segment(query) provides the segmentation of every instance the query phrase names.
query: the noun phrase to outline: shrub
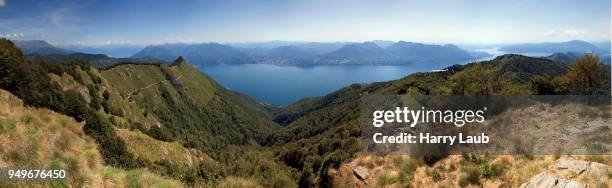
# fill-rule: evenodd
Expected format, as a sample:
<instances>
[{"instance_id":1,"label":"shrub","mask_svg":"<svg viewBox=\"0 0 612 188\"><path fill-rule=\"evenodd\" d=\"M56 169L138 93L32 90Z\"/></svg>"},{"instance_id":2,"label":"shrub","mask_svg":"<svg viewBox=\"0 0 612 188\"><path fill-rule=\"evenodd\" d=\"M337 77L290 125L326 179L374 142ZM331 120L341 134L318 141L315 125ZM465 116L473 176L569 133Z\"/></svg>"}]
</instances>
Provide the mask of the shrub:
<instances>
[{"instance_id":1,"label":"shrub","mask_svg":"<svg viewBox=\"0 0 612 188\"><path fill-rule=\"evenodd\" d=\"M594 111L594 110L589 107L584 107L583 110L578 113L578 116L581 118L594 118L598 116L598 113Z\"/></svg>"},{"instance_id":2,"label":"shrub","mask_svg":"<svg viewBox=\"0 0 612 188\"><path fill-rule=\"evenodd\" d=\"M554 85L550 80L552 79L548 76L533 76L530 81L530 86L531 90L533 90L535 95L554 95L555 93L555 89Z\"/></svg>"},{"instance_id":3,"label":"shrub","mask_svg":"<svg viewBox=\"0 0 612 188\"><path fill-rule=\"evenodd\" d=\"M101 101L97 92L98 92L96 88L97 87L92 86L88 86L89 95L91 96L91 101L89 105L94 109L97 110L99 110L101 106Z\"/></svg>"},{"instance_id":4,"label":"shrub","mask_svg":"<svg viewBox=\"0 0 612 188\"><path fill-rule=\"evenodd\" d=\"M508 169L510 164L506 161L501 161L503 162L500 162L492 164L488 175L490 177L498 177L503 176Z\"/></svg>"},{"instance_id":5,"label":"shrub","mask_svg":"<svg viewBox=\"0 0 612 188\"><path fill-rule=\"evenodd\" d=\"M443 179L442 175L439 170L440 169L434 168L436 169L428 169L426 173L427 173L427 175L431 177L434 181L438 182L442 180Z\"/></svg>"},{"instance_id":6,"label":"shrub","mask_svg":"<svg viewBox=\"0 0 612 188\"><path fill-rule=\"evenodd\" d=\"M491 171L491 167L488 163L484 163L479 166L481 173L482 171L482 176L486 178L490 178L492 173Z\"/></svg>"},{"instance_id":7,"label":"shrub","mask_svg":"<svg viewBox=\"0 0 612 188\"><path fill-rule=\"evenodd\" d=\"M383 187L393 184L399 181L398 177L392 175L388 172L387 171L383 171L379 173L376 178L377 184L378 186Z\"/></svg>"},{"instance_id":8,"label":"shrub","mask_svg":"<svg viewBox=\"0 0 612 188\"><path fill-rule=\"evenodd\" d=\"M104 90L103 95L104 100L108 100L107 101L109 100L111 95L109 91L108 90Z\"/></svg>"},{"instance_id":9,"label":"shrub","mask_svg":"<svg viewBox=\"0 0 612 188\"><path fill-rule=\"evenodd\" d=\"M105 162L114 166L125 167L134 167L134 157L128 152L124 142L116 133L108 119L105 118L103 114L98 113L94 113L88 116L85 126L83 128L84 132L94 138L99 145L104 146L99 148L101 153L104 157Z\"/></svg>"},{"instance_id":10,"label":"shrub","mask_svg":"<svg viewBox=\"0 0 612 188\"><path fill-rule=\"evenodd\" d=\"M401 164L400 166L399 177L400 181L404 182L412 180L413 177L415 172L419 165L418 161L417 161L413 159L409 159Z\"/></svg>"},{"instance_id":11,"label":"shrub","mask_svg":"<svg viewBox=\"0 0 612 188\"><path fill-rule=\"evenodd\" d=\"M481 184L480 183L480 178L481 174L480 170L476 167L472 166L467 166L462 170L464 174L460 177L460 179L459 184L462 186L466 186L470 184L477 185Z\"/></svg>"},{"instance_id":12,"label":"shrub","mask_svg":"<svg viewBox=\"0 0 612 188\"><path fill-rule=\"evenodd\" d=\"M4 133L9 131L15 127L16 123L17 122L13 119L8 118L0 122L0 133Z\"/></svg>"}]
</instances>

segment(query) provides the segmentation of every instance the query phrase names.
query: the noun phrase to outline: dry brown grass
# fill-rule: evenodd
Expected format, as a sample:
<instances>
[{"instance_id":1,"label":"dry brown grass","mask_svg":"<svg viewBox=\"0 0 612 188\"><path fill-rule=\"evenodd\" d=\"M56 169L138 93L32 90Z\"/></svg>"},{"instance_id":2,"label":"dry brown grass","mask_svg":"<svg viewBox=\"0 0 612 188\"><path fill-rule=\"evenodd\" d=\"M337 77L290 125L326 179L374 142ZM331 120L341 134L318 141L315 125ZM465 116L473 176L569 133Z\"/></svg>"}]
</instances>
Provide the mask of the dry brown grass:
<instances>
[{"instance_id":1,"label":"dry brown grass","mask_svg":"<svg viewBox=\"0 0 612 188\"><path fill-rule=\"evenodd\" d=\"M133 187L137 184L141 187L183 187L180 183L153 174L145 170L139 169L127 171L104 166L103 161L98 151L94 140L84 134L82 130L83 123L76 122L73 118L45 109L25 107L19 99L4 90L0 90L0 167L32 168L37 169L48 169L52 167L58 167L67 171L68 179L64 182L0 182L0 187L46 187L50 186L69 187Z\"/></svg>"},{"instance_id":2,"label":"dry brown grass","mask_svg":"<svg viewBox=\"0 0 612 188\"><path fill-rule=\"evenodd\" d=\"M438 162L431 166L420 164L412 173L412 179L400 179L401 165L415 159L405 155L382 156L359 154L354 160L346 164L342 165L340 169L333 169L332 178L335 187L355 187L355 185L361 185L367 187L364 183L353 175L352 170L357 166L362 166L368 168L370 176L367 181L370 187L380 187L377 178L380 174L385 173L391 176L399 177L398 181L383 187L461 187L460 182L460 177L466 175L466 171L462 171L462 164L463 156L459 155L452 155ZM592 187L598 187L612 185L610 181L610 176L612 173L609 168L607 176L603 177L595 174L584 173L579 176L561 173L560 170L554 168L554 164L557 158L553 155L537 155L532 160L521 156L505 155L491 156L488 162L489 165L503 164L506 168L501 175L487 178L481 175L479 181L479 185L469 184L465 187L518 187L532 177L542 172L547 171L560 174L564 178L571 179L582 182ZM578 160L585 160L593 156L560 156ZM604 158L608 165L611 160L612 156L608 155L598 156ZM378 166L377 161L386 161Z\"/></svg>"},{"instance_id":3,"label":"dry brown grass","mask_svg":"<svg viewBox=\"0 0 612 188\"><path fill-rule=\"evenodd\" d=\"M227 177L220 182L219 187L222 188L261 188L264 186L259 185L256 180L248 179L237 177L229 176L231 177Z\"/></svg>"}]
</instances>

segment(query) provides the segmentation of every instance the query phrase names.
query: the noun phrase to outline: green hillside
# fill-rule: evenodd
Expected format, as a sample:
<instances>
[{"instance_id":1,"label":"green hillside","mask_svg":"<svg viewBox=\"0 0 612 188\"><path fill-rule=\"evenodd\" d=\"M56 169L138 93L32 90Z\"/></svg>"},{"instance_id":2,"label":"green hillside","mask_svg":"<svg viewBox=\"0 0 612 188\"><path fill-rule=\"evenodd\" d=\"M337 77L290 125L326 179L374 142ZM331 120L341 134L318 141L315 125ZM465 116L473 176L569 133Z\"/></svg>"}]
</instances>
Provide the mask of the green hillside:
<instances>
[{"instance_id":1,"label":"green hillside","mask_svg":"<svg viewBox=\"0 0 612 188\"><path fill-rule=\"evenodd\" d=\"M156 175L147 170L141 169L125 170L103 165L101 156L95 141L82 131L83 123L76 122L73 118L45 109L25 107L20 99L6 91L0 89L0 141L0 165L14 167L30 167L38 169L66 169L69 175L67 181L54 181L29 183L22 181L11 182L5 181L0 182L0 187L27 187L37 185L41 187L126 187L136 185L147 187L182 187L180 182Z\"/></svg>"},{"instance_id":2,"label":"green hillside","mask_svg":"<svg viewBox=\"0 0 612 188\"><path fill-rule=\"evenodd\" d=\"M199 72L181 59L170 65L160 64L118 64L101 71L80 60L60 63L43 61L34 63L25 60L19 50L9 41L2 39L0 43L0 69L3 73L0 82L1 87L23 99L26 104L49 109L73 117L78 121L86 122L83 130L98 143L105 164L124 169L132 169L145 167L158 174L171 177L191 186L201 186L218 185L237 178L249 184L268 186L277 184L291 186L294 172L289 168L274 160L274 153L258 146L279 126L271 120L272 115L267 110L272 108L240 94L227 90ZM274 175L278 178L264 178Z\"/></svg>"},{"instance_id":3,"label":"green hillside","mask_svg":"<svg viewBox=\"0 0 612 188\"><path fill-rule=\"evenodd\" d=\"M341 163L353 158L363 147L360 142L361 132L359 116L360 112L361 98L370 95L520 95L531 95L540 93L549 94L579 94L585 89L580 86L562 85L570 66L541 58L534 58L518 55L504 55L492 60L448 67L445 71L439 72L416 73L395 81L366 84L354 84L322 97L301 100L287 107L276 116L275 120L286 127L273 136L272 143L282 147L278 156L288 165L301 170L299 182L301 186L329 186L328 167L338 168ZM602 68L598 78L602 83L596 89L600 95L610 95L610 73L608 68ZM569 88L565 90L547 91L538 86L547 84L559 88Z\"/></svg>"},{"instance_id":4,"label":"green hillside","mask_svg":"<svg viewBox=\"0 0 612 188\"><path fill-rule=\"evenodd\" d=\"M156 116L162 125L160 132L169 133L166 139L160 135L151 135L158 138L168 140L177 140L189 147L197 148L208 153L215 153L226 144L246 145L264 141L268 134L279 126L269 120L270 114L261 108L259 104L252 100L245 100L245 97L225 89L180 58L172 64L145 65L129 64L115 66L101 72L102 78L108 82L122 98L134 103L144 110L144 114Z\"/></svg>"},{"instance_id":5,"label":"green hillside","mask_svg":"<svg viewBox=\"0 0 612 188\"><path fill-rule=\"evenodd\" d=\"M226 89L179 57L173 64L120 63L103 69L97 69L81 59L64 62L30 62L10 40L0 39L0 88L6 90L23 100L25 105L48 109L71 117L83 124L82 131L97 144L102 164L112 166L111 171L116 170L142 173L142 167L155 174L175 179L188 186L201 187L297 187L331 187L330 169L336 169L342 164L355 158L363 147L359 120L361 98L374 95L552 95L578 94L610 95L610 69L595 61L597 57L587 55L571 65L558 63L547 59L513 55L503 55L492 60L448 67L445 71L411 74L399 80L368 84L354 84L322 97L303 99L283 109L265 104Z\"/></svg>"}]
</instances>

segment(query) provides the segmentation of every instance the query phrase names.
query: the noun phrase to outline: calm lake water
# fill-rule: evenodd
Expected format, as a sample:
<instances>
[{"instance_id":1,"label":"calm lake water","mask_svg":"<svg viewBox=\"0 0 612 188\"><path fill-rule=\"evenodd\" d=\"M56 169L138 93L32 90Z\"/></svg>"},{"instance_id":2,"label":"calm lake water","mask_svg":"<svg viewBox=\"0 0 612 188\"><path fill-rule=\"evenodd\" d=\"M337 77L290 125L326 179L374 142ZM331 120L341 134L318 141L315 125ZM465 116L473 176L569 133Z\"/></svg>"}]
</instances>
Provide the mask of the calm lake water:
<instances>
[{"instance_id":1,"label":"calm lake water","mask_svg":"<svg viewBox=\"0 0 612 188\"><path fill-rule=\"evenodd\" d=\"M451 65L439 65L435 66L427 65L405 66L382 66L360 65L325 65L310 67L281 66L265 64L254 64L232 65L221 64L212 66L201 66L197 68L213 78L226 88L248 95L254 98L271 104L280 105L288 105L302 98L309 97L323 96L339 89L355 83L368 83L393 80L399 79L415 72L429 72L433 69L441 69ZM489 49L473 49L476 51L485 51L493 56L467 62L457 62L463 64L475 61L489 60L494 58L499 55L505 54L508 52L499 51L499 47ZM550 54L531 53L522 55L533 56L546 56Z\"/></svg>"},{"instance_id":2,"label":"calm lake water","mask_svg":"<svg viewBox=\"0 0 612 188\"><path fill-rule=\"evenodd\" d=\"M271 104L282 105L287 105L305 97L312 97L325 95L343 87L356 83L367 83L399 79L415 72L427 72L432 70L431 67L407 66L380 66L358 65L328 65L309 67L280 66L264 64L256 64L230 65L222 64L211 66L200 66L199 69L216 80L222 85L231 90L246 94L254 98Z\"/></svg>"}]
</instances>

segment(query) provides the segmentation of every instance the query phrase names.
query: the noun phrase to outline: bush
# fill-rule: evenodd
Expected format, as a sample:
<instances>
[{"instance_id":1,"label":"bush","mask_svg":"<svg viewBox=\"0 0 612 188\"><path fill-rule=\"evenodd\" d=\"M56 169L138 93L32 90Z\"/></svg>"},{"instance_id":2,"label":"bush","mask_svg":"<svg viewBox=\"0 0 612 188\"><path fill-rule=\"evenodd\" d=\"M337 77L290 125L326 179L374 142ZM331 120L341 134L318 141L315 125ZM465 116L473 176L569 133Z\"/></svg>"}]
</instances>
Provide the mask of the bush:
<instances>
[{"instance_id":1,"label":"bush","mask_svg":"<svg viewBox=\"0 0 612 188\"><path fill-rule=\"evenodd\" d=\"M108 100L107 101L109 100L111 95L109 91L108 90L104 90L103 95L104 100Z\"/></svg>"},{"instance_id":2,"label":"bush","mask_svg":"<svg viewBox=\"0 0 612 188\"><path fill-rule=\"evenodd\" d=\"M408 161L403 162L400 166L399 177L400 181L405 182L412 180L413 177L415 172L419 165L418 161L417 161L413 159L409 159Z\"/></svg>"},{"instance_id":3,"label":"bush","mask_svg":"<svg viewBox=\"0 0 612 188\"><path fill-rule=\"evenodd\" d=\"M379 173L376 178L377 184L378 186L383 187L396 183L399 181L398 177L392 175L388 172L387 171L383 171Z\"/></svg>"},{"instance_id":4,"label":"bush","mask_svg":"<svg viewBox=\"0 0 612 188\"><path fill-rule=\"evenodd\" d=\"M427 175L431 177L434 181L438 182L442 180L443 179L442 175L438 169L436 168L431 168L433 169L429 169L426 171Z\"/></svg>"},{"instance_id":5,"label":"bush","mask_svg":"<svg viewBox=\"0 0 612 188\"><path fill-rule=\"evenodd\" d=\"M475 185L480 185L480 179L481 173L479 169L477 167L473 166L467 166L463 169L462 170L464 174L460 177L460 179L459 184L462 186L466 186L470 184Z\"/></svg>"},{"instance_id":6,"label":"bush","mask_svg":"<svg viewBox=\"0 0 612 188\"><path fill-rule=\"evenodd\" d=\"M598 113L594 111L594 110L589 107L584 107L584 109L578 113L578 116L581 118L594 118L598 116Z\"/></svg>"},{"instance_id":7,"label":"bush","mask_svg":"<svg viewBox=\"0 0 612 188\"><path fill-rule=\"evenodd\" d=\"M92 86L88 86L89 95L91 96L91 101L89 105L93 108L93 109L98 110L101 108L101 100L98 95L96 87Z\"/></svg>"},{"instance_id":8,"label":"bush","mask_svg":"<svg viewBox=\"0 0 612 188\"><path fill-rule=\"evenodd\" d=\"M128 152L124 142L116 133L108 119L105 118L102 114L98 113L93 113L88 116L85 126L83 128L84 132L96 140L99 146L105 146L99 148L101 153L104 157L105 162L114 166L129 168L135 167L134 157Z\"/></svg>"},{"instance_id":9,"label":"bush","mask_svg":"<svg viewBox=\"0 0 612 188\"><path fill-rule=\"evenodd\" d=\"M495 177L499 177L504 175L509 168L510 164L506 161L503 161L499 162L492 164L486 174L483 171L483 176L487 177L488 178Z\"/></svg>"},{"instance_id":10,"label":"bush","mask_svg":"<svg viewBox=\"0 0 612 188\"><path fill-rule=\"evenodd\" d=\"M532 91L533 91L535 95L554 95L555 93L555 89L554 85L551 81L551 78L548 76L535 76L531 78L530 83L530 87Z\"/></svg>"},{"instance_id":11,"label":"bush","mask_svg":"<svg viewBox=\"0 0 612 188\"><path fill-rule=\"evenodd\" d=\"M11 130L15 127L16 123L16 121L14 119L8 118L3 120L0 123L0 133L5 133Z\"/></svg>"}]
</instances>

